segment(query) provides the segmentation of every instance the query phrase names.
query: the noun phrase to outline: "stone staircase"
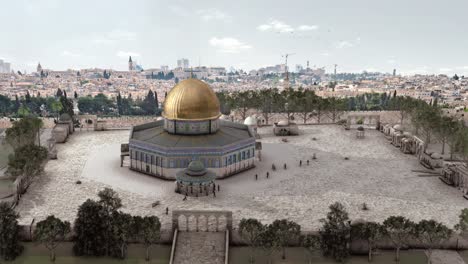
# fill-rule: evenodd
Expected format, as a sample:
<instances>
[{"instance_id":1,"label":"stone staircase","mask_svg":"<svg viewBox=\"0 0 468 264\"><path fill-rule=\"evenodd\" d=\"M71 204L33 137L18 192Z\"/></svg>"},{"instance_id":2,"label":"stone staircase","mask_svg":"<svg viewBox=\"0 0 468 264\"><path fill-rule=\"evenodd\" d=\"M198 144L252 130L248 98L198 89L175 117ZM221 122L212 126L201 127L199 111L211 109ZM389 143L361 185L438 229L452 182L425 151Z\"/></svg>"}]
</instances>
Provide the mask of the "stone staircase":
<instances>
[{"instance_id":1,"label":"stone staircase","mask_svg":"<svg viewBox=\"0 0 468 264\"><path fill-rule=\"evenodd\" d=\"M173 264L225 264L226 236L226 232L185 232L178 232L174 256Z\"/></svg>"}]
</instances>

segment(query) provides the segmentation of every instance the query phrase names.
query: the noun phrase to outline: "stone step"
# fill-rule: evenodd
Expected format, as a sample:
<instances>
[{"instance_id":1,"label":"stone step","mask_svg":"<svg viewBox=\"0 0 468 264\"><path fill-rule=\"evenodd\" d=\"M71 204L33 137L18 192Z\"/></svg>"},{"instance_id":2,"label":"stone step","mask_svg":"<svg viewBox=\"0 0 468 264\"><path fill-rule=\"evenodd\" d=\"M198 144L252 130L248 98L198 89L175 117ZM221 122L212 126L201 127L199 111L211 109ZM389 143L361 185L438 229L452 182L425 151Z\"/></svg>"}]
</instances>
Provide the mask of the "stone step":
<instances>
[{"instance_id":1,"label":"stone step","mask_svg":"<svg viewBox=\"0 0 468 264\"><path fill-rule=\"evenodd\" d=\"M175 251L174 264L223 264L225 260L225 232L182 232L184 231L178 233L177 241Z\"/></svg>"}]
</instances>

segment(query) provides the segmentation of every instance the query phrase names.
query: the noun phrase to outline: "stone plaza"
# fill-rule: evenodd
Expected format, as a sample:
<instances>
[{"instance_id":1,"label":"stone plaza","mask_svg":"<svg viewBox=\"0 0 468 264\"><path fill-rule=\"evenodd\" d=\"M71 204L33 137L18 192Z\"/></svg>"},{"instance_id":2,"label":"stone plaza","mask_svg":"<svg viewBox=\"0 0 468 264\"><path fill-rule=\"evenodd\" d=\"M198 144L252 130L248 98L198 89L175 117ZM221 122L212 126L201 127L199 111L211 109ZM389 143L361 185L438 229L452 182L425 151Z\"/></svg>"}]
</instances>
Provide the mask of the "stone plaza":
<instances>
[{"instance_id":1,"label":"stone plaza","mask_svg":"<svg viewBox=\"0 0 468 264\"><path fill-rule=\"evenodd\" d=\"M27 225L39 221L52 214L64 220L74 221L79 205L89 198L96 199L98 191L105 187L111 187L118 192L123 202L123 211L140 215L156 215L161 218L164 229L171 230L171 210L232 210L234 229L243 217L253 217L267 223L277 219L287 218L300 224L304 230L315 230L322 224L318 221L326 215L329 205L335 202L343 203L353 219L362 219L380 221L391 215L404 215L416 221L432 218L451 226L457 221L461 209L465 207L466 201L457 191L441 182L437 177L420 177L413 170L423 169L415 156L404 154L396 148L377 130L366 130L365 139L357 139L353 130L347 130L337 125L309 125L299 127L301 135L288 137L287 143L274 135L271 127L257 128L263 144L262 161L257 161L255 168L215 182L221 187L216 196L190 197L185 201L182 195L174 192L175 182L161 179L129 170L128 160L120 167L120 144L128 141L130 130L98 131L76 131L65 144L57 145L58 159L49 161L45 168L45 173L35 180L16 208L21 217L19 223ZM361 210L364 202L370 210ZM272 164L276 166L276 170L272 172ZM315 152L317 159L311 159ZM167 206L170 214L165 214ZM282 168L285 162L288 169ZM152 207L157 200L159 205ZM271 177L266 178L267 171Z\"/></svg>"}]
</instances>

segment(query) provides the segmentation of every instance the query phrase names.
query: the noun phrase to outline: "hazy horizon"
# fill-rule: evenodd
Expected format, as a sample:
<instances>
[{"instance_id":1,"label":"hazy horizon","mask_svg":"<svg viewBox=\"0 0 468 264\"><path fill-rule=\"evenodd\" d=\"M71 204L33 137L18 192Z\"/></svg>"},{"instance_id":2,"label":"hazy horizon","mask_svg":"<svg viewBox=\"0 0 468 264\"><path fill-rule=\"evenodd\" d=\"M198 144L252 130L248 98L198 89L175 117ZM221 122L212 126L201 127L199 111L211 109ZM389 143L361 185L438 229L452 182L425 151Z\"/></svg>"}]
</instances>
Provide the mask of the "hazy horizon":
<instances>
[{"instance_id":1,"label":"hazy horizon","mask_svg":"<svg viewBox=\"0 0 468 264\"><path fill-rule=\"evenodd\" d=\"M162 65L175 66L178 58L189 58L191 66L221 66L247 70L284 63L283 53L292 53L288 65L292 71L297 63L305 67L309 59L311 67L324 67L331 73L334 64L338 64L338 72L357 72L368 71L391 72L395 67L402 74L427 74L468 75L468 39L463 28L467 21L463 10L468 10L468 2L459 0L431 3L422 0L406 1L400 0L383 2L367 0L347 1L268 1L264 0L254 1L242 0L236 1L140 0L94 1L26 0L14 1L0 0L2 11L2 40L0 44L0 58L12 63L12 69L34 71L39 61L44 68L57 70L91 68L109 68L117 70L126 70L129 55L145 68L158 68Z\"/></svg>"}]
</instances>

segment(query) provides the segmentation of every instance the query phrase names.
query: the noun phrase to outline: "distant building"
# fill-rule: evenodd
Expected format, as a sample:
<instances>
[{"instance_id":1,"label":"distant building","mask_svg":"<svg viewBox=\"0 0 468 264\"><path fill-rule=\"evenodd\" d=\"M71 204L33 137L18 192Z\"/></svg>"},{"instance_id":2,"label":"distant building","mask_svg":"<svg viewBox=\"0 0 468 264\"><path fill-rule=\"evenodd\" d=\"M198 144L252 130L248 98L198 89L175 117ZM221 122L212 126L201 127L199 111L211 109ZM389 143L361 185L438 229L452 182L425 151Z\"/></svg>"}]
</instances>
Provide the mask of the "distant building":
<instances>
[{"instance_id":1,"label":"distant building","mask_svg":"<svg viewBox=\"0 0 468 264\"><path fill-rule=\"evenodd\" d=\"M134 62L133 64L132 58L133 57L129 56L128 66L128 70L130 71L134 71L135 69Z\"/></svg>"},{"instance_id":2,"label":"distant building","mask_svg":"<svg viewBox=\"0 0 468 264\"><path fill-rule=\"evenodd\" d=\"M10 66L11 68L11 64L7 62L5 62L2 60L0 60L0 73L9 73L11 71Z\"/></svg>"},{"instance_id":3,"label":"distant building","mask_svg":"<svg viewBox=\"0 0 468 264\"><path fill-rule=\"evenodd\" d=\"M393 69L393 76L396 76L396 69Z\"/></svg>"},{"instance_id":4,"label":"distant building","mask_svg":"<svg viewBox=\"0 0 468 264\"><path fill-rule=\"evenodd\" d=\"M43 69L40 63L40 61L37 66L37 73L43 72L42 71Z\"/></svg>"},{"instance_id":5,"label":"distant building","mask_svg":"<svg viewBox=\"0 0 468 264\"><path fill-rule=\"evenodd\" d=\"M184 58L177 60L177 67L184 69L190 68L189 67L189 60Z\"/></svg>"},{"instance_id":6,"label":"distant building","mask_svg":"<svg viewBox=\"0 0 468 264\"><path fill-rule=\"evenodd\" d=\"M170 71L169 70L169 66L165 65L162 65L161 67L161 71L166 72Z\"/></svg>"},{"instance_id":7,"label":"distant building","mask_svg":"<svg viewBox=\"0 0 468 264\"><path fill-rule=\"evenodd\" d=\"M296 72L298 72L298 73L302 71L303 71L303 66L299 64L296 64Z\"/></svg>"}]
</instances>

